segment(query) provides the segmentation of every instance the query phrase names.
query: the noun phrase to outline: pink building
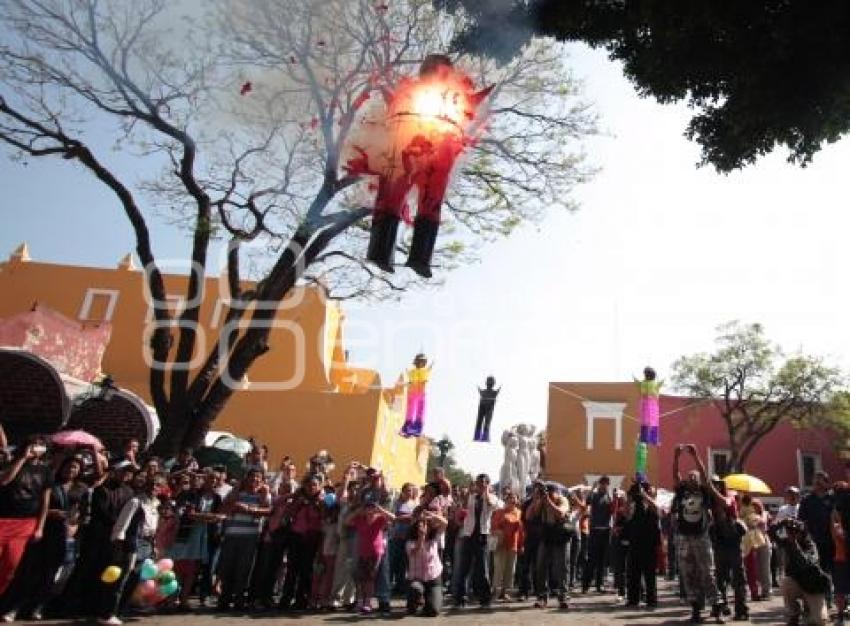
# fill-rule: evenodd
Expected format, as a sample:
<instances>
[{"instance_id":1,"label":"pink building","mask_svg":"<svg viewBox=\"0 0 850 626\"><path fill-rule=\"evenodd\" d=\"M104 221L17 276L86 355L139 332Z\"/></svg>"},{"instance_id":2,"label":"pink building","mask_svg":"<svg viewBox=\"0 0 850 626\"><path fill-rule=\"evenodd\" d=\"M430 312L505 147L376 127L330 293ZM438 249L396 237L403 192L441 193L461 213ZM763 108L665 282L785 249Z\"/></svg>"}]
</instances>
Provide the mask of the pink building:
<instances>
[{"instance_id":1,"label":"pink building","mask_svg":"<svg viewBox=\"0 0 850 626\"><path fill-rule=\"evenodd\" d=\"M618 486L634 473L636 444L638 439L639 391L632 382L606 383L553 382L549 384L547 476L564 484L591 483L603 474L609 475L614 486ZM822 468L835 480L845 479L844 461L838 449L848 447L826 428L801 429L782 423L762 439L745 462L745 471L766 481L776 496L781 496L785 488L792 485L805 489L811 486L814 473ZM697 402L684 397L660 396L660 445L649 449L647 470L650 481L665 489L673 487L673 460L675 446L681 443L694 443L709 473L726 475L729 457L727 428L714 404ZM686 461L680 469L685 472L694 466Z\"/></svg>"},{"instance_id":2,"label":"pink building","mask_svg":"<svg viewBox=\"0 0 850 626\"><path fill-rule=\"evenodd\" d=\"M786 487L792 485L805 489L811 486L814 473L819 470L826 470L834 480L844 479L844 463L837 448L836 435L828 429L802 429L787 423L782 423L761 440L745 462L745 472L762 478L770 486L775 494L781 494ZM729 457L727 428L717 409L710 402L685 408L689 400L681 397L661 396L661 414L683 409L664 418L661 423L662 443L658 451L659 483L666 486L673 484L673 460L675 444L690 443L695 444L710 473L725 474Z\"/></svg>"}]
</instances>

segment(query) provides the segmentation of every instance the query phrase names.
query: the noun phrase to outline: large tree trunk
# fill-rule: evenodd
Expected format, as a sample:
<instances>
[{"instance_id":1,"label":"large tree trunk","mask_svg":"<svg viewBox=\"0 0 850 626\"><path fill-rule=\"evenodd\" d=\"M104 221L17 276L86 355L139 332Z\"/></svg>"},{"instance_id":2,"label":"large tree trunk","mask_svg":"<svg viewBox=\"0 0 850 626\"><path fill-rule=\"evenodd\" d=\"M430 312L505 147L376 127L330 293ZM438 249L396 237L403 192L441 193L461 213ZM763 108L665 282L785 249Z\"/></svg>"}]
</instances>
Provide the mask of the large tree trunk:
<instances>
[{"instance_id":1,"label":"large tree trunk","mask_svg":"<svg viewBox=\"0 0 850 626\"><path fill-rule=\"evenodd\" d=\"M186 432L191 421L191 416L187 412L173 409L169 409L165 415L160 415L160 430L154 442L148 451L164 459L175 457L181 448L185 447L183 444Z\"/></svg>"},{"instance_id":2,"label":"large tree trunk","mask_svg":"<svg viewBox=\"0 0 850 626\"><path fill-rule=\"evenodd\" d=\"M296 284L303 272L327 247L337 235L370 213L369 209L362 208L348 213L336 221L312 232L307 229L297 231L286 251L280 257L257 292L257 300L264 302L280 302ZM261 308L254 310L251 317L252 325L238 338L223 367L227 369L228 376L231 381L240 381L257 358L268 352L268 338L271 329L269 323L276 317L276 310ZM209 387L202 400L186 407L184 420L186 424L179 447L200 447L208 431L235 391L234 387L219 376ZM322 196L320 206L324 206L331 197Z\"/></svg>"},{"instance_id":3,"label":"large tree trunk","mask_svg":"<svg viewBox=\"0 0 850 626\"><path fill-rule=\"evenodd\" d=\"M188 421L182 437L182 446L194 448L201 446L214 421L225 407L235 390L232 386L219 378L213 385L209 393ZM237 344L237 348L228 360L227 367L232 381L239 381L256 359L268 351L267 340L271 328L260 329L250 329Z\"/></svg>"}]
</instances>

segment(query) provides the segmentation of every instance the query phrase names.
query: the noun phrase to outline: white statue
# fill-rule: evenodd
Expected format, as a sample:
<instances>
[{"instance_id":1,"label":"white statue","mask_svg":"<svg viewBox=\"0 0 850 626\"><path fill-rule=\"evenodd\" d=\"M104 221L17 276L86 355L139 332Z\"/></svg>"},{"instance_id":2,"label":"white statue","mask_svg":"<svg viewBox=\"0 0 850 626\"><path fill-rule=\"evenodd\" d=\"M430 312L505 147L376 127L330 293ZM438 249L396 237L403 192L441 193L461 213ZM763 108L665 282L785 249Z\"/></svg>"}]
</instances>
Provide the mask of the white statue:
<instances>
[{"instance_id":1,"label":"white statue","mask_svg":"<svg viewBox=\"0 0 850 626\"><path fill-rule=\"evenodd\" d=\"M530 484L540 475L540 454L538 448L538 438L535 433L536 427L531 424L519 424L515 428L521 441L520 448L525 454L523 460L522 475L526 480L526 486Z\"/></svg>"},{"instance_id":2,"label":"white statue","mask_svg":"<svg viewBox=\"0 0 850 626\"><path fill-rule=\"evenodd\" d=\"M519 486L519 477L517 464L519 443L519 439L516 433L512 430L505 430L501 440L505 450L504 455L504 459L500 473L500 485L503 489L508 486L517 493Z\"/></svg>"},{"instance_id":3,"label":"white statue","mask_svg":"<svg viewBox=\"0 0 850 626\"><path fill-rule=\"evenodd\" d=\"M539 454L537 450L537 440L535 434L536 427L530 424L520 424L514 427L520 442L519 468L518 466L521 485L521 491L520 493L524 495L527 488L539 474Z\"/></svg>"},{"instance_id":4,"label":"white statue","mask_svg":"<svg viewBox=\"0 0 850 626\"><path fill-rule=\"evenodd\" d=\"M539 439L536 437L532 437L530 445L531 447L529 474L530 479L532 482L541 476L541 457L539 447Z\"/></svg>"},{"instance_id":5,"label":"white statue","mask_svg":"<svg viewBox=\"0 0 850 626\"><path fill-rule=\"evenodd\" d=\"M522 425L514 427L517 433L518 445L517 465L518 487L518 493L522 499L525 495L526 488L529 483L528 472L530 461L530 454L528 442L523 432Z\"/></svg>"}]
</instances>

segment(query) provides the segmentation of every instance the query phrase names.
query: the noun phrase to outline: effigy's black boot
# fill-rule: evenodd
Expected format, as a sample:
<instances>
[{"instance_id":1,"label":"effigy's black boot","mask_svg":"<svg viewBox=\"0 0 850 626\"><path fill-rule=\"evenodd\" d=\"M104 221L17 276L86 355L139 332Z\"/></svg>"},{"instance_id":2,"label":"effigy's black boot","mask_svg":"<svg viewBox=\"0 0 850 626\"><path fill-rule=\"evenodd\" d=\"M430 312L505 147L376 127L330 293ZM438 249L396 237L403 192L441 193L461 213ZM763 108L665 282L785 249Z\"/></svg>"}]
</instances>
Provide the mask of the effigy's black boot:
<instances>
[{"instance_id":1,"label":"effigy's black boot","mask_svg":"<svg viewBox=\"0 0 850 626\"><path fill-rule=\"evenodd\" d=\"M422 277L428 278L432 278L431 267L431 262L439 228L439 223L423 217L417 216L414 221L414 232L408 259L406 265Z\"/></svg>"},{"instance_id":2,"label":"effigy's black boot","mask_svg":"<svg viewBox=\"0 0 850 626\"><path fill-rule=\"evenodd\" d=\"M393 261L399 222L399 218L390 213L373 213L369 244L366 258L382 270L389 273L394 273Z\"/></svg>"}]
</instances>

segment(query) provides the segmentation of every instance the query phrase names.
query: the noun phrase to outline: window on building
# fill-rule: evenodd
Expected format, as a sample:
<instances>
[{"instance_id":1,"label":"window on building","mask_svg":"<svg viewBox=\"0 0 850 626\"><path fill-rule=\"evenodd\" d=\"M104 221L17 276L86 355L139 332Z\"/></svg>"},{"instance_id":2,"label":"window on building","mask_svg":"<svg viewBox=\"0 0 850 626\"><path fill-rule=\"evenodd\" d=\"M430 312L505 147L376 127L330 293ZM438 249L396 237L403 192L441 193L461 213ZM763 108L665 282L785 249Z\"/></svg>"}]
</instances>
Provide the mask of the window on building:
<instances>
[{"instance_id":1,"label":"window on building","mask_svg":"<svg viewBox=\"0 0 850 626\"><path fill-rule=\"evenodd\" d=\"M801 481L801 485L805 488L813 487L815 474L822 469L821 454L807 453L801 452L799 456L799 470Z\"/></svg>"},{"instance_id":2,"label":"window on building","mask_svg":"<svg viewBox=\"0 0 850 626\"><path fill-rule=\"evenodd\" d=\"M112 320L118 300L119 292L115 290L88 288L84 297L78 317L79 321L90 322L108 322Z\"/></svg>"},{"instance_id":3,"label":"window on building","mask_svg":"<svg viewBox=\"0 0 850 626\"><path fill-rule=\"evenodd\" d=\"M708 465L709 473L724 477L731 472L730 459L731 461L731 452L726 449L709 448L708 453Z\"/></svg>"}]
</instances>

